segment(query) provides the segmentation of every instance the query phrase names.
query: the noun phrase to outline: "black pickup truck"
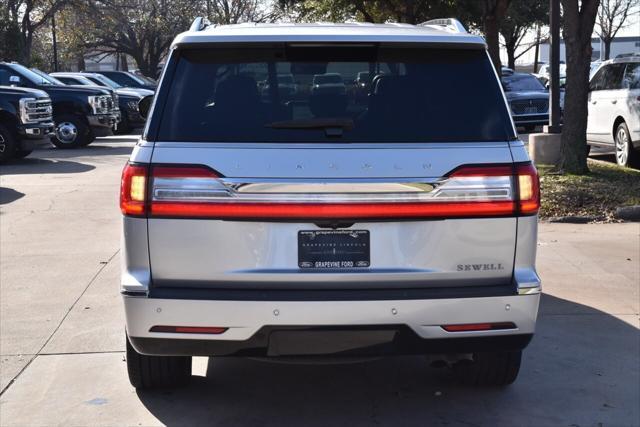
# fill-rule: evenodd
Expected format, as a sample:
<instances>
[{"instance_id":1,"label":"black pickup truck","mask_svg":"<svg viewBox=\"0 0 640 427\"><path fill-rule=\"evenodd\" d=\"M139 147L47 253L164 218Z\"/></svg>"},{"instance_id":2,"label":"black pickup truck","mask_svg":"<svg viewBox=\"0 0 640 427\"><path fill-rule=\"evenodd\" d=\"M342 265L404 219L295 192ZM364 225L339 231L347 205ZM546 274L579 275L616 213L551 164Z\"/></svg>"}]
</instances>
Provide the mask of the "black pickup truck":
<instances>
[{"instance_id":1,"label":"black pickup truck","mask_svg":"<svg viewBox=\"0 0 640 427\"><path fill-rule=\"evenodd\" d=\"M32 88L41 90L47 93L51 99L53 110L53 117L55 124L54 134L50 140L59 148L74 148L89 145L96 137L112 135L112 127L117 123L118 115L117 105L108 90L91 87L72 87L50 81L19 64L15 63L0 62L0 85Z\"/></svg>"},{"instance_id":2,"label":"black pickup truck","mask_svg":"<svg viewBox=\"0 0 640 427\"><path fill-rule=\"evenodd\" d=\"M0 86L0 163L16 158L23 158L31 153L37 141L48 137L53 133L54 125L52 118L52 111L51 100L45 92L34 89Z\"/></svg>"}]
</instances>

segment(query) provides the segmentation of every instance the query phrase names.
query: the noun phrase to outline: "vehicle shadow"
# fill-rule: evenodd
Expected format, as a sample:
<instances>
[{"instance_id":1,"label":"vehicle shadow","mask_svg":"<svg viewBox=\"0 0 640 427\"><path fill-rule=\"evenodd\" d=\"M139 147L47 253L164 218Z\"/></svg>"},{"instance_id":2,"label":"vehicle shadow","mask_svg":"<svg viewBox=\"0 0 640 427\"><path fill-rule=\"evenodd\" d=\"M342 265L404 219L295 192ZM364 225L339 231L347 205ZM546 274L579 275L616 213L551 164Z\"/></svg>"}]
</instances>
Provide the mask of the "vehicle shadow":
<instances>
[{"instance_id":1,"label":"vehicle shadow","mask_svg":"<svg viewBox=\"0 0 640 427\"><path fill-rule=\"evenodd\" d=\"M639 425L640 376L638 362L640 347L637 326L637 314L621 319L580 304L546 295L542 302L537 334L525 353L519 378L512 386L505 388L475 388L456 385L449 370L430 368L421 356L388 358L354 364L316 365L279 364L245 359L209 358L205 376L195 376L190 387L173 391L138 392L138 397L148 410L165 425L318 426L342 425L351 427L363 425L424 426L429 425L504 426L523 425L539 426L566 425Z\"/></svg>"},{"instance_id":2,"label":"vehicle shadow","mask_svg":"<svg viewBox=\"0 0 640 427\"><path fill-rule=\"evenodd\" d=\"M10 188L0 187L0 205L8 204L21 198L25 196L25 194Z\"/></svg>"},{"instance_id":3,"label":"vehicle shadow","mask_svg":"<svg viewBox=\"0 0 640 427\"><path fill-rule=\"evenodd\" d=\"M100 143L95 143L86 147L74 149L58 149L53 146L46 146L39 148L37 154L39 158L48 158L52 157L64 159L80 157L108 156L121 155L130 155L133 149L133 145L118 145L121 144L128 144L126 143L111 143L111 145L104 145Z\"/></svg>"},{"instance_id":4,"label":"vehicle shadow","mask_svg":"<svg viewBox=\"0 0 640 427\"><path fill-rule=\"evenodd\" d=\"M80 173L94 170L95 166L73 161L32 157L13 161L2 166L2 175L45 174L57 174Z\"/></svg>"}]
</instances>

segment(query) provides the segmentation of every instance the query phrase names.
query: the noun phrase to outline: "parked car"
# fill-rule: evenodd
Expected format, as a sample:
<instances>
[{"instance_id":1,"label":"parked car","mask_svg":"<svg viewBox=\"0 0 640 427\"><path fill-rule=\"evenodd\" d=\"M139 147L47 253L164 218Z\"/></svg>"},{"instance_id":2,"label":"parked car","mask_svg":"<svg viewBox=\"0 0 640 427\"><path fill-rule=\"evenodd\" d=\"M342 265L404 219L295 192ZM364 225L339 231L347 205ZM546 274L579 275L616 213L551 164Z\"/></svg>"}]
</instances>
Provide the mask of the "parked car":
<instances>
[{"instance_id":1,"label":"parked car","mask_svg":"<svg viewBox=\"0 0 640 427\"><path fill-rule=\"evenodd\" d=\"M534 74L541 82L544 85L549 81L550 77L550 70L551 64L546 63L542 65L538 71L538 73ZM559 78L563 78L566 77L566 64L562 62L559 65Z\"/></svg>"},{"instance_id":2,"label":"parked car","mask_svg":"<svg viewBox=\"0 0 640 427\"><path fill-rule=\"evenodd\" d=\"M614 148L617 164L621 166L640 166L640 100L640 56L629 56L603 62L601 66L590 81L588 105L587 140L590 145Z\"/></svg>"},{"instance_id":3,"label":"parked car","mask_svg":"<svg viewBox=\"0 0 640 427\"><path fill-rule=\"evenodd\" d=\"M113 89L96 84L88 79L76 80L70 82L62 80L52 74L48 74L36 68L31 68L32 71L39 75L44 79L55 85L66 85L82 87L83 86L90 86L95 88L106 89L112 98L113 102L113 107L111 112L115 119L112 126L112 131L115 133L117 129L119 129L122 118L119 106L119 98L117 93Z\"/></svg>"},{"instance_id":4,"label":"parked car","mask_svg":"<svg viewBox=\"0 0 640 427\"><path fill-rule=\"evenodd\" d=\"M283 97L289 100L293 99L297 93L297 85L292 74L280 74L276 76L277 80L278 90L279 96ZM270 87L269 82L265 82L265 83L262 87L262 96L268 98L269 96Z\"/></svg>"},{"instance_id":5,"label":"parked car","mask_svg":"<svg viewBox=\"0 0 640 427\"><path fill-rule=\"evenodd\" d=\"M507 75L511 75L515 73L514 69L504 66L502 66L501 69L501 75L503 76Z\"/></svg>"},{"instance_id":6,"label":"parked car","mask_svg":"<svg viewBox=\"0 0 640 427\"><path fill-rule=\"evenodd\" d=\"M116 133L123 134L129 133L135 128L144 126L145 120L139 115L138 105L141 99L147 96L152 96L155 92L145 89L124 87L115 82L107 77L97 73L76 73L52 73L53 76L68 84L84 84L102 86L114 91L117 95L119 109L121 114L121 121L116 129Z\"/></svg>"},{"instance_id":7,"label":"parked car","mask_svg":"<svg viewBox=\"0 0 640 427\"><path fill-rule=\"evenodd\" d=\"M549 93L546 89L534 75L525 73L515 73L503 75L501 79L507 100L509 104L513 120L516 126L522 126L529 132L534 130L536 126L548 124L549 120Z\"/></svg>"},{"instance_id":8,"label":"parked car","mask_svg":"<svg viewBox=\"0 0 640 427\"><path fill-rule=\"evenodd\" d=\"M98 136L105 136L112 135L112 127L117 121L113 99L109 91L101 88L91 87L77 87L67 86L50 78L46 78L19 64L15 63L0 62L0 85L4 85L33 88L46 92L51 97L55 126L54 135L51 139L53 144L60 148L74 148L88 145Z\"/></svg>"},{"instance_id":9,"label":"parked car","mask_svg":"<svg viewBox=\"0 0 640 427\"><path fill-rule=\"evenodd\" d=\"M155 91L157 87L157 83L154 81L143 76L129 72L121 71L109 71L100 70L94 72L100 74L101 74L109 78L124 87L129 87L147 89L153 91Z\"/></svg>"},{"instance_id":10,"label":"parked car","mask_svg":"<svg viewBox=\"0 0 640 427\"><path fill-rule=\"evenodd\" d=\"M33 150L37 141L47 138L53 133L54 125L52 114L52 104L48 94L40 90L5 86L0 86L0 163L16 158L23 158L29 155Z\"/></svg>"},{"instance_id":11,"label":"parked car","mask_svg":"<svg viewBox=\"0 0 640 427\"><path fill-rule=\"evenodd\" d=\"M534 333L541 285L535 269L539 176L514 128L483 38L467 33L456 20L440 20L417 26L339 24L335 25L259 24L207 27L197 18L190 31L176 36L143 137L123 171L120 205L124 218L121 288L126 314L127 370L135 388L170 387L187 383L191 375L191 356L239 356L286 360L299 357L350 357L419 354L451 366L462 382L478 385L506 385L517 379L522 353ZM355 77L365 62L385 72L375 78L368 105L351 102L340 115L327 116L312 109L312 91L304 90L294 109L274 93L268 101L261 99L259 81L273 80L278 70L291 70L297 82L332 87L331 93L344 94L338 74L317 72L319 67ZM336 96L333 111L341 111L341 98Z\"/></svg>"}]
</instances>

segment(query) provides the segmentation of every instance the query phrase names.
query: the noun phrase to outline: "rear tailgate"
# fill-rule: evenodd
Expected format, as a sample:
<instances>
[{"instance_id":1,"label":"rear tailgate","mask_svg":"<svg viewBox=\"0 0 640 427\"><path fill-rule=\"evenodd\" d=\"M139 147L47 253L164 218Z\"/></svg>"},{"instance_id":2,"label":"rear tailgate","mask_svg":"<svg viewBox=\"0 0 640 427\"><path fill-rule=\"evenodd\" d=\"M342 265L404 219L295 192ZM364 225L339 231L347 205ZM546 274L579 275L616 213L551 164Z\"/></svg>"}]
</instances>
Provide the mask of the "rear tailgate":
<instances>
[{"instance_id":1,"label":"rear tailgate","mask_svg":"<svg viewBox=\"0 0 640 427\"><path fill-rule=\"evenodd\" d=\"M509 165L512 161L508 143L402 144L389 145L371 144L315 144L311 145L263 144L156 143L152 159L154 166L203 165L214 171L225 183L247 189L237 195L269 197L249 218L221 217L220 213L192 215L187 211L165 215L151 215L148 220L150 259L154 286L222 288L314 289L347 288L416 288L450 286L498 285L510 283L513 269L516 229L516 218L511 215L475 215L471 204L468 214L455 214L456 218L438 215L426 218L399 217L393 211L371 219L333 217L310 219L268 217L269 206L286 204L287 210L305 204L294 201L305 191L311 191L321 203L346 205L346 209L372 205L371 201L390 196L394 199L416 196L417 186L421 197L441 185L445 176L463 165ZM352 230L369 231L370 266L363 268L321 269L300 269L298 253L299 231L331 230L332 226ZM155 198L156 187L168 181L158 178L151 184ZM192 191L199 185L197 180L186 185ZM188 192L185 207L194 201ZM382 204L383 208L396 206L400 203ZM370 189L374 192L362 193L358 188ZM265 183L276 190L264 191ZM182 196L173 194L179 203Z\"/></svg>"}]
</instances>

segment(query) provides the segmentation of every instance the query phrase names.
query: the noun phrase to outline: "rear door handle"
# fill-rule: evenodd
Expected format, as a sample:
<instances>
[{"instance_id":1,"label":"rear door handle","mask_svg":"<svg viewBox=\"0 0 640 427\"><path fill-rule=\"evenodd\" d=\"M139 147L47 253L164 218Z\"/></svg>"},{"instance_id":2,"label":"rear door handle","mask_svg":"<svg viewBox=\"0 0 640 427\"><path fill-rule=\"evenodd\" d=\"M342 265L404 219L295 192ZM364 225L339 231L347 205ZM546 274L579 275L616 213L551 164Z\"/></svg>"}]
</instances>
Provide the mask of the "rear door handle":
<instances>
[{"instance_id":1,"label":"rear door handle","mask_svg":"<svg viewBox=\"0 0 640 427\"><path fill-rule=\"evenodd\" d=\"M591 101L591 104L596 104L597 102L598 101L595 100Z\"/></svg>"},{"instance_id":2,"label":"rear door handle","mask_svg":"<svg viewBox=\"0 0 640 427\"><path fill-rule=\"evenodd\" d=\"M611 100L612 105L613 104L616 104L617 102L617 100Z\"/></svg>"}]
</instances>

